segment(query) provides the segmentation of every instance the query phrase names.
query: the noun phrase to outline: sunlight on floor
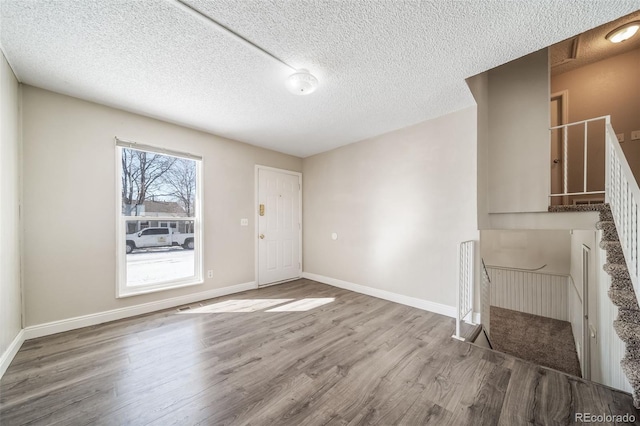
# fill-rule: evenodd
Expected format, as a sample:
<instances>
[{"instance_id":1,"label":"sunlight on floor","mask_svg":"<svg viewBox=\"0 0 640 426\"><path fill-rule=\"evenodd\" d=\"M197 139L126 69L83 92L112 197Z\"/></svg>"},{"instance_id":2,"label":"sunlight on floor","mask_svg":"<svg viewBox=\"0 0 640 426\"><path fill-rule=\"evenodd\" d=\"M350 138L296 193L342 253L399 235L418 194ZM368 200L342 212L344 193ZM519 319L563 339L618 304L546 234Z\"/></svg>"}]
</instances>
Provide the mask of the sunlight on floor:
<instances>
[{"instance_id":1,"label":"sunlight on floor","mask_svg":"<svg viewBox=\"0 0 640 426\"><path fill-rule=\"evenodd\" d=\"M305 298L285 305L276 307L272 309L267 310L266 312L296 312L307 311L326 304L333 302L336 298Z\"/></svg>"},{"instance_id":2,"label":"sunlight on floor","mask_svg":"<svg viewBox=\"0 0 640 426\"><path fill-rule=\"evenodd\" d=\"M292 299L235 299L191 309L184 309L178 313L185 314L214 313L237 313L261 311L267 309L266 312L298 312L307 311L315 308L335 301L335 298L306 298L298 300ZM276 305L277 307L268 310Z\"/></svg>"},{"instance_id":3,"label":"sunlight on floor","mask_svg":"<svg viewBox=\"0 0 640 426\"><path fill-rule=\"evenodd\" d=\"M295 299L241 299L239 300L231 300L204 306L198 308L181 311L181 313L220 313L243 312L253 312L265 309L277 305L294 300Z\"/></svg>"}]
</instances>

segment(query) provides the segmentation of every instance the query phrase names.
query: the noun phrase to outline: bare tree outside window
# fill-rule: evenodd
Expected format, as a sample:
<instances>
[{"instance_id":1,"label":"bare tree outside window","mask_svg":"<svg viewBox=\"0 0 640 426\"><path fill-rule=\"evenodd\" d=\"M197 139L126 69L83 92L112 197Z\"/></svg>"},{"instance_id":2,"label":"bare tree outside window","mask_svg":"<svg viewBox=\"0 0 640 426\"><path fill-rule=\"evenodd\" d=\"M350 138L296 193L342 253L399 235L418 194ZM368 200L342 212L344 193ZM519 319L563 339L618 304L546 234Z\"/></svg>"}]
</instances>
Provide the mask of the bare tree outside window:
<instances>
[{"instance_id":1,"label":"bare tree outside window","mask_svg":"<svg viewBox=\"0 0 640 426\"><path fill-rule=\"evenodd\" d=\"M178 203L184 212L181 216L192 217L195 213L196 174L196 166L195 161L166 155L127 148L122 148L122 213L126 216L137 216L144 215L145 201L172 202Z\"/></svg>"},{"instance_id":2,"label":"bare tree outside window","mask_svg":"<svg viewBox=\"0 0 640 426\"><path fill-rule=\"evenodd\" d=\"M201 183L200 171L201 159L154 150L152 146L145 150L118 145L118 161L121 183L121 193L117 195L121 204L119 221L118 244L122 249L118 258L118 294L123 296L169 288L173 286L199 284L202 280L202 259L199 241L201 240L200 215L196 200Z\"/></svg>"},{"instance_id":3,"label":"bare tree outside window","mask_svg":"<svg viewBox=\"0 0 640 426\"><path fill-rule=\"evenodd\" d=\"M176 161L170 169L163 177L165 187L169 190L168 195L179 203L185 211L188 217L193 217L195 210L196 172L195 164L193 161L184 159L176 159Z\"/></svg>"}]
</instances>

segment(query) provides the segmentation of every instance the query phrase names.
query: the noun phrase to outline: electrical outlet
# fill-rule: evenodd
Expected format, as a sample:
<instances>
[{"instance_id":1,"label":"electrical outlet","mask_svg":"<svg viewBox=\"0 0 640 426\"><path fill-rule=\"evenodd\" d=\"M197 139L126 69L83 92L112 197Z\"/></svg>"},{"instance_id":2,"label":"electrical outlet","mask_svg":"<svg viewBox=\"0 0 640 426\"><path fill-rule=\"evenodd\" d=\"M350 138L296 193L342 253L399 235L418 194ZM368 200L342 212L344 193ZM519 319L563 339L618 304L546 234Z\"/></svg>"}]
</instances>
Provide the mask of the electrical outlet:
<instances>
[{"instance_id":1,"label":"electrical outlet","mask_svg":"<svg viewBox=\"0 0 640 426\"><path fill-rule=\"evenodd\" d=\"M620 134L616 134L618 141L619 142L621 143L624 142L625 136L624 138L624 133L618 133Z\"/></svg>"},{"instance_id":2,"label":"electrical outlet","mask_svg":"<svg viewBox=\"0 0 640 426\"><path fill-rule=\"evenodd\" d=\"M208 270L207 273L207 278L213 278L213 270Z\"/></svg>"},{"instance_id":3,"label":"electrical outlet","mask_svg":"<svg viewBox=\"0 0 640 426\"><path fill-rule=\"evenodd\" d=\"M640 130L636 130L631 132L631 139L632 141L636 140L640 140Z\"/></svg>"},{"instance_id":4,"label":"electrical outlet","mask_svg":"<svg viewBox=\"0 0 640 426\"><path fill-rule=\"evenodd\" d=\"M240 222L240 225L243 226L248 226L248 219L246 218L242 218Z\"/></svg>"}]
</instances>

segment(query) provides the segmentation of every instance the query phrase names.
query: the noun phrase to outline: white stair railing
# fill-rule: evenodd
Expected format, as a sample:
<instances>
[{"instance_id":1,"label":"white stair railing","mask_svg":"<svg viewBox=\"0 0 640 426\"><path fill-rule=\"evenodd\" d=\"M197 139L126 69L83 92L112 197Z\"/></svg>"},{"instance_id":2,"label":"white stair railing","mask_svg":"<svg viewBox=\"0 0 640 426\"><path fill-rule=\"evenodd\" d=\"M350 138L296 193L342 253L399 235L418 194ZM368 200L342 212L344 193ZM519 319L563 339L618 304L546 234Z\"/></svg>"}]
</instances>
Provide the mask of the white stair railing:
<instances>
[{"instance_id":1,"label":"white stair railing","mask_svg":"<svg viewBox=\"0 0 640 426\"><path fill-rule=\"evenodd\" d=\"M550 199L557 197L565 197L565 205L568 197L590 195L601 195L605 193L605 188L588 191L587 185L589 154L588 144L589 140L588 131L589 124L600 121L606 126L610 124L610 116L603 116L553 127L550 128L552 141L554 133L559 136L559 140L562 145L562 158L557 158L553 160L554 165L562 164L562 187L559 193L550 191ZM570 158L569 141L569 128L579 128L582 127L581 131L583 150L582 158ZM575 183L570 189L569 180L570 163L577 167L582 162L583 171L581 188L576 188Z\"/></svg>"},{"instance_id":2,"label":"white stair railing","mask_svg":"<svg viewBox=\"0 0 640 426\"><path fill-rule=\"evenodd\" d=\"M459 253L458 276L458 294L456 324L456 333L452 337L464 341L465 339L461 337L460 325L463 320L468 323L473 324L472 319L466 317L472 317L473 303L473 292L475 272L475 264L474 241L465 241L460 244Z\"/></svg>"},{"instance_id":3,"label":"white stair railing","mask_svg":"<svg viewBox=\"0 0 640 426\"><path fill-rule=\"evenodd\" d=\"M483 259L482 262L482 268L481 275L482 273L481 290L481 322L484 329L486 333L488 338L490 338L490 316L491 294L491 281Z\"/></svg>"},{"instance_id":4,"label":"white stair railing","mask_svg":"<svg viewBox=\"0 0 640 426\"><path fill-rule=\"evenodd\" d=\"M638 214L638 204L640 200L640 189L618 141L614 130L607 120L605 136L606 144L606 200L610 205L619 239L636 296L638 299L640 282L639 238L640 220Z\"/></svg>"}]
</instances>

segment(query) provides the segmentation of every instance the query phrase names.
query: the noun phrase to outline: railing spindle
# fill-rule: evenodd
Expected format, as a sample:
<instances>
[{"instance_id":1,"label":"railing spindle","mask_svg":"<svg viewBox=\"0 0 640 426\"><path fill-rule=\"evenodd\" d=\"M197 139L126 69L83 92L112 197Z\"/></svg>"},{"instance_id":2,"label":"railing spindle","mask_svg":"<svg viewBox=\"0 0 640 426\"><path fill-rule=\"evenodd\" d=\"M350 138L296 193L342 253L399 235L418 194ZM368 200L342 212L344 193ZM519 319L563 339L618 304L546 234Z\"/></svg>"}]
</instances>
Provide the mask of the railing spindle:
<instances>
[{"instance_id":1,"label":"railing spindle","mask_svg":"<svg viewBox=\"0 0 640 426\"><path fill-rule=\"evenodd\" d=\"M607 122L605 139L607 144L605 152L607 156L605 160L607 169L606 178L606 198L609 203L629 274L637 297L640 296L640 269L639 240L640 223L638 202L640 201L640 189L617 139L614 131L609 122Z\"/></svg>"},{"instance_id":2,"label":"railing spindle","mask_svg":"<svg viewBox=\"0 0 640 426\"><path fill-rule=\"evenodd\" d=\"M588 158L587 155L588 149L587 143L588 145L588 138L587 134L588 130L588 124L586 121L584 124L584 155L583 176L583 190L586 194L587 190L587 163Z\"/></svg>"}]
</instances>

